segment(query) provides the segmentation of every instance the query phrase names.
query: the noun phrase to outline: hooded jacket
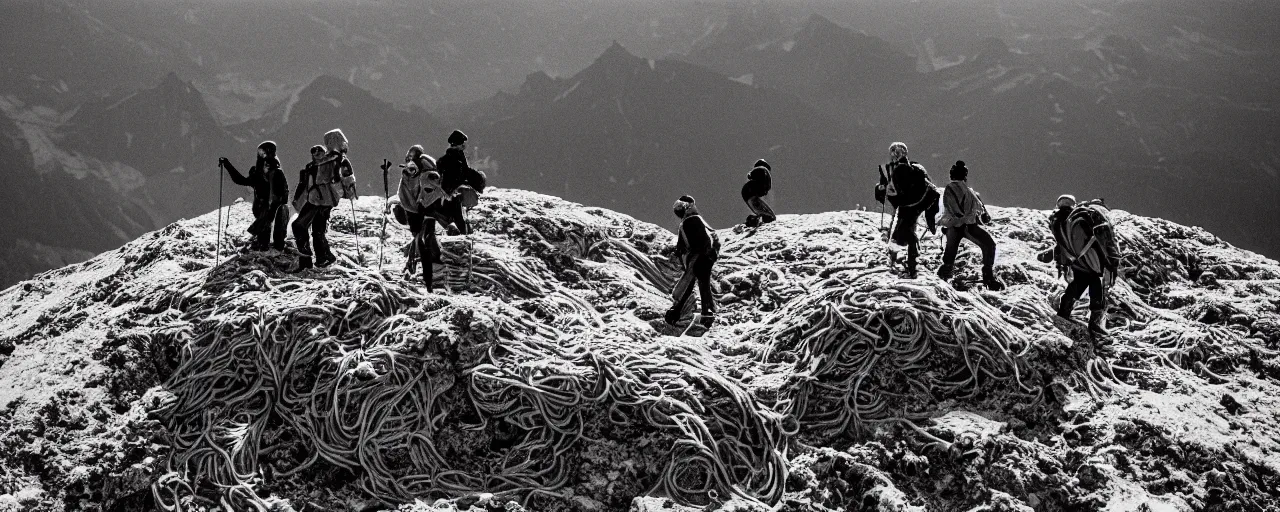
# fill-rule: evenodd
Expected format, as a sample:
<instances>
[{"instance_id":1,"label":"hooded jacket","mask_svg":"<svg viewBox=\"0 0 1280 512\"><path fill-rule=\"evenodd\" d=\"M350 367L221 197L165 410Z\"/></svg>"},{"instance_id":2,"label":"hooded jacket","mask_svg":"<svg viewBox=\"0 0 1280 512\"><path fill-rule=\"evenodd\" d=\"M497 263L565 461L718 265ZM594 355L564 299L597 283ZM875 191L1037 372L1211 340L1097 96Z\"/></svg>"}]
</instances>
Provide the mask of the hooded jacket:
<instances>
[{"instance_id":1,"label":"hooded jacket","mask_svg":"<svg viewBox=\"0 0 1280 512\"><path fill-rule=\"evenodd\" d=\"M233 182L238 185L252 187L254 194L252 209L255 219L275 213L276 209L288 203L288 189L287 180L280 168L280 162L276 157L259 158L256 165L251 167L247 176L238 171L229 161L224 162Z\"/></svg>"},{"instance_id":2,"label":"hooded jacket","mask_svg":"<svg viewBox=\"0 0 1280 512\"><path fill-rule=\"evenodd\" d=\"M698 211L696 205L689 204L685 209L683 218L681 222L676 250L676 255L684 259L686 264L690 263L691 257L698 256L708 257L713 260L717 259L720 248L720 243L718 237L712 228L705 221Z\"/></svg>"},{"instance_id":3,"label":"hooded jacket","mask_svg":"<svg viewBox=\"0 0 1280 512\"><path fill-rule=\"evenodd\" d=\"M439 200L446 196L442 183L441 177L436 169L435 162L423 155L415 159L412 167L405 167L402 172L397 194L401 207L411 213L424 213L421 208L430 208L434 206L439 206Z\"/></svg>"},{"instance_id":4,"label":"hooded jacket","mask_svg":"<svg viewBox=\"0 0 1280 512\"><path fill-rule=\"evenodd\" d=\"M748 173L748 180L743 186L741 190L742 199L745 201L753 197L762 197L768 194L771 189L771 174L769 169L763 166L757 166Z\"/></svg>"},{"instance_id":5,"label":"hooded jacket","mask_svg":"<svg viewBox=\"0 0 1280 512\"><path fill-rule=\"evenodd\" d=\"M968 186L966 181L960 180L953 180L947 186L944 192L944 210L942 216L938 219L938 224L945 227L959 227L964 225L977 224L978 220L985 211L984 207L973 190Z\"/></svg>"}]
</instances>

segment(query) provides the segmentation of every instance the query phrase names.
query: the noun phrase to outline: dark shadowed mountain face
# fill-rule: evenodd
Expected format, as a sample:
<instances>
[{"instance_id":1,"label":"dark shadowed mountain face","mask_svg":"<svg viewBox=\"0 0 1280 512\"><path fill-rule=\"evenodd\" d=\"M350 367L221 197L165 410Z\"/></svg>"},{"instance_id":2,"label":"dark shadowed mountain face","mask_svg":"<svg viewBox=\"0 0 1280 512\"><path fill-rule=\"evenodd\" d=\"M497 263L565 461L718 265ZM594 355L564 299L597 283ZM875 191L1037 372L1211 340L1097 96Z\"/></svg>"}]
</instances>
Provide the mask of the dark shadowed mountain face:
<instances>
[{"instance_id":1,"label":"dark shadowed mountain face","mask_svg":"<svg viewBox=\"0 0 1280 512\"><path fill-rule=\"evenodd\" d=\"M504 95L472 107L461 124L471 129L473 145L482 159L488 159L491 182L499 186L526 188L580 202L620 209L649 222L672 223L671 205L681 194L692 194L702 206L702 213L716 226L741 222L747 211L738 193L755 159L764 158L772 162L775 187L769 198L776 208L792 213L852 208L848 167L854 156L869 151L869 140L790 95L737 82L698 66L671 60L653 60L635 56L615 42L590 67L567 79L552 79L542 74L531 75L518 95Z\"/></svg>"},{"instance_id":2,"label":"dark shadowed mountain face","mask_svg":"<svg viewBox=\"0 0 1280 512\"><path fill-rule=\"evenodd\" d=\"M384 157L399 165L408 148L414 144L423 144L429 154L436 156L442 155L449 130L420 107L400 109L345 81L329 76L320 76L299 92L272 108L261 119L227 128L231 133L247 141L241 154L226 154L233 162L246 168L253 162L257 144L264 140L272 140L277 143L279 156L291 186L297 178L297 171L310 162L309 147L323 143L323 134L333 128L341 128L349 141L351 158L362 194L382 195L381 171L377 166Z\"/></svg>"},{"instance_id":3,"label":"dark shadowed mountain face","mask_svg":"<svg viewBox=\"0 0 1280 512\"><path fill-rule=\"evenodd\" d=\"M1280 214L1279 156L1272 135L1280 122L1265 75L1234 59L1223 43L1190 34L1175 25L1145 24L1138 35L1092 31L1081 39L1058 38L1052 45L1032 45L1025 51L993 38L971 41L962 55L939 55L931 42L928 63L896 51L887 43L813 16L795 33L780 37L774 31L746 27L761 20L729 24L702 41L686 58L733 76L751 76L755 83L791 92L852 125L868 127L881 147L896 139L909 142L914 158L934 170L935 181L945 181L945 170L956 160L965 160L974 171L971 181L992 203L1043 206L1062 192L1107 199L1113 204L1182 222L1206 226L1235 243L1271 254L1280 253L1280 235L1265 227ZM1148 46L1137 37L1153 40L1162 29L1170 39L1182 34L1184 45ZM884 149L861 155L861 171L871 177ZM1043 38L1062 37L1051 30ZM1024 28L1034 34L1039 25Z\"/></svg>"}]
</instances>

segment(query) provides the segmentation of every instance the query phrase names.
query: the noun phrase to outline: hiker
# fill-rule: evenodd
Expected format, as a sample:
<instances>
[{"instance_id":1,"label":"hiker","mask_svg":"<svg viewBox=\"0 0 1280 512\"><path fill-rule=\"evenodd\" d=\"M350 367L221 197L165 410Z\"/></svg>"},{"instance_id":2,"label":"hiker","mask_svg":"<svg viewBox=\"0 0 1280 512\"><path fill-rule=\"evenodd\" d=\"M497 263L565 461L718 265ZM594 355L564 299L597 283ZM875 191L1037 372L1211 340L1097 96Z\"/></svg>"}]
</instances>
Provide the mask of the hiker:
<instances>
[{"instance_id":1,"label":"hiker","mask_svg":"<svg viewBox=\"0 0 1280 512\"><path fill-rule=\"evenodd\" d=\"M440 208L440 201L445 195L440 174L436 169L436 162L422 151L421 145L411 147L405 158L406 163L401 165L402 173L394 206L397 220L402 216L412 235L409 263L405 270L410 274L416 271L414 254L418 254L422 261L424 282L429 292L433 288L434 267L444 264L440 258L441 252L435 231L437 219L432 214ZM383 166L384 170L390 167L390 162L384 159Z\"/></svg>"},{"instance_id":2,"label":"hiker","mask_svg":"<svg viewBox=\"0 0 1280 512\"><path fill-rule=\"evenodd\" d=\"M313 162L301 174L302 180L306 185L306 201L292 225L293 231L300 255L299 266L292 272L299 272L317 266L326 267L336 261L326 236L331 212L339 203L342 198L355 197L356 193L354 173L347 157L348 141L339 129L328 131L324 136L324 152L317 161L313 152ZM309 239L307 230L311 231Z\"/></svg>"},{"instance_id":3,"label":"hiker","mask_svg":"<svg viewBox=\"0 0 1280 512\"><path fill-rule=\"evenodd\" d=\"M895 142L890 145L891 161L885 167L888 174L881 174L880 181L875 190L875 199L882 203L886 200L895 208L896 224L891 227L891 242L889 249L893 261L897 261L897 246L906 246L908 251L905 271L902 276L908 278L915 278L917 274L918 245L919 239L915 230L920 214L925 213L927 227L931 233L936 233L935 218L938 211L937 201L940 195L931 181L925 168L917 162L908 160L908 148L903 142Z\"/></svg>"},{"instance_id":4,"label":"hiker","mask_svg":"<svg viewBox=\"0 0 1280 512\"><path fill-rule=\"evenodd\" d=\"M982 253L982 282L990 291L999 291L1004 289L1005 285L995 277L993 271L996 249L995 242L982 226L990 223L990 216L978 195L967 183L968 170L964 161L958 161L950 168L949 175L951 181L946 187L943 194L943 211L937 223L943 228L946 240L941 266L938 271L939 277L948 281L952 276L954 264L961 241L967 239L979 247Z\"/></svg>"},{"instance_id":5,"label":"hiker","mask_svg":"<svg viewBox=\"0 0 1280 512\"><path fill-rule=\"evenodd\" d=\"M711 276L713 265L718 258L720 243L717 235L699 213L694 200L690 195L683 195L674 203L673 212L681 221L675 253L675 257L680 259L684 272L673 290L673 305L664 316L665 323L672 325L677 323L687 300L691 297L695 279L700 296L701 316L701 324L708 328L713 324L716 307L711 288Z\"/></svg>"},{"instance_id":6,"label":"hiker","mask_svg":"<svg viewBox=\"0 0 1280 512\"><path fill-rule=\"evenodd\" d=\"M478 200L478 194L482 193L487 183L487 177L483 172L470 168L465 155L467 136L459 130L454 130L448 138L449 149L436 162L436 166L442 178L442 183L446 196L441 202L438 217L443 226L454 225L460 234L467 236L471 231L462 209L474 207Z\"/></svg>"},{"instance_id":7,"label":"hiker","mask_svg":"<svg viewBox=\"0 0 1280 512\"><path fill-rule=\"evenodd\" d=\"M1057 313L1060 317L1070 320L1074 304L1087 288L1090 301L1088 327L1091 332L1104 335L1109 334L1106 328L1106 286L1113 284L1120 261L1120 252L1114 228L1100 199L1078 203L1073 195L1065 194L1057 199L1057 210L1049 217L1049 226L1056 243L1055 247L1041 253L1038 258L1042 262L1056 262L1059 270L1068 269L1070 282L1063 293Z\"/></svg>"},{"instance_id":8,"label":"hiker","mask_svg":"<svg viewBox=\"0 0 1280 512\"><path fill-rule=\"evenodd\" d=\"M264 141L257 147L257 159L255 165L250 168L247 176L242 174L226 157L219 158L220 165L225 168L236 185L252 187L254 196L252 206L254 221L247 230L253 236L249 249L255 251L266 251L269 246L278 251L284 250L288 218L287 203L287 181L282 171L280 162L276 155L277 145L271 141Z\"/></svg>"},{"instance_id":9,"label":"hiker","mask_svg":"<svg viewBox=\"0 0 1280 512\"><path fill-rule=\"evenodd\" d=\"M747 176L747 181L740 190L742 198L752 213L747 216L745 223L747 227L755 227L775 221L776 217L773 211L763 198L771 189L771 165L763 159L758 159Z\"/></svg>"}]
</instances>

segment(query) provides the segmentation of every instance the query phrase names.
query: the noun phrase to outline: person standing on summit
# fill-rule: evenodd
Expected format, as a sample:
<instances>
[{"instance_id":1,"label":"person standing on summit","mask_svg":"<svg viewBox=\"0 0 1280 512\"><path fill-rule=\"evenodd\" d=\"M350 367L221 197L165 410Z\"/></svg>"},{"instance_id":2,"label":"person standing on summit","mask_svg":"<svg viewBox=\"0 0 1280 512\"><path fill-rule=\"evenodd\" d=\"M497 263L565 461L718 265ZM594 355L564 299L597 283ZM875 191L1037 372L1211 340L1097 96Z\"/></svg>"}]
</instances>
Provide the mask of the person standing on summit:
<instances>
[{"instance_id":1,"label":"person standing on summit","mask_svg":"<svg viewBox=\"0 0 1280 512\"><path fill-rule=\"evenodd\" d=\"M236 185L252 187L254 193L252 209L255 220L247 230L253 236L250 248L255 251L265 251L270 246L277 250L285 249L286 227L288 220L287 204L288 194L287 180L282 171L280 162L276 155L277 147L273 141L264 141L258 147L256 164L249 169L248 175L241 174L226 157L219 158L219 163L228 173Z\"/></svg>"},{"instance_id":2,"label":"person standing on summit","mask_svg":"<svg viewBox=\"0 0 1280 512\"><path fill-rule=\"evenodd\" d=\"M676 284L673 290L673 305L664 316L665 323L672 325L677 323L686 303L691 297L695 281L699 292L701 311L701 325L709 328L714 321L716 306L710 282L714 264L718 258L720 242L715 232L701 216L692 197L685 194L674 203L673 212L681 221L675 255L681 262L684 273Z\"/></svg>"},{"instance_id":3,"label":"person standing on summit","mask_svg":"<svg viewBox=\"0 0 1280 512\"><path fill-rule=\"evenodd\" d=\"M449 149L436 161L436 167L441 175L442 183L446 197L441 200L438 217L444 225L453 224L461 235L468 235L471 231L462 209L474 207L478 200L478 194L483 192L487 182L485 174L470 167L465 155L467 136L459 130L454 130L448 138Z\"/></svg>"},{"instance_id":4,"label":"person standing on summit","mask_svg":"<svg viewBox=\"0 0 1280 512\"><path fill-rule=\"evenodd\" d=\"M771 165L763 159L759 159L755 163L752 170L747 175L747 181L741 189L741 196L752 213L746 218L745 223L747 227L755 227L775 221L776 217L773 211L763 198L771 189Z\"/></svg>"},{"instance_id":5,"label":"person standing on summit","mask_svg":"<svg viewBox=\"0 0 1280 512\"><path fill-rule=\"evenodd\" d=\"M306 177L307 188L305 204L292 224L292 228L300 255L299 266L292 272L299 272L316 266L326 267L336 261L326 236L329 219L333 208L337 206L342 198L354 198L356 194L356 184L353 169L346 155L349 147L346 137L338 128L324 134L325 154L303 173Z\"/></svg>"},{"instance_id":6,"label":"person standing on summit","mask_svg":"<svg viewBox=\"0 0 1280 512\"><path fill-rule=\"evenodd\" d=\"M967 238L980 248L982 255L982 281L990 291L999 291L1005 288L1004 284L995 277L993 270L996 253L996 243L981 225L990 223L990 217L977 193L968 185L967 179L969 171L964 161L957 161L950 170L949 175L952 181L947 185L943 194L944 207L938 223L943 226L946 242L941 266L938 271L939 277L948 281L952 276L954 264L961 241Z\"/></svg>"},{"instance_id":7,"label":"person standing on summit","mask_svg":"<svg viewBox=\"0 0 1280 512\"><path fill-rule=\"evenodd\" d=\"M925 213L927 226L930 232L936 232L935 217L938 211L937 203L939 195L925 168L917 162L908 160L908 150L906 144L901 142L895 142L890 145L891 161L885 167L887 174L881 173L880 181L875 190L875 199L882 203L887 200L896 210L896 223L892 228L890 239L892 243L889 248L893 261L897 259L897 248L893 245L906 246L908 251L906 267L902 277L913 279L917 276L918 243L919 239L915 230L920 214Z\"/></svg>"}]
</instances>

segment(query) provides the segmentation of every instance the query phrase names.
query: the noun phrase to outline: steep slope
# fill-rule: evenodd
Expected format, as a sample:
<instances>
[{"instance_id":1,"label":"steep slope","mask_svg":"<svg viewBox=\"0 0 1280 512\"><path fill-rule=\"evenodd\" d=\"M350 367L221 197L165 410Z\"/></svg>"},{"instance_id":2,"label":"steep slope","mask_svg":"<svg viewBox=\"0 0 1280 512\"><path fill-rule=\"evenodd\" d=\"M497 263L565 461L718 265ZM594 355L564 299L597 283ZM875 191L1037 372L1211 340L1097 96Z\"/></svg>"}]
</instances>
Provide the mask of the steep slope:
<instances>
[{"instance_id":1,"label":"steep slope","mask_svg":"<svg viewBox=\"0 0 1280 512\"><path fill-rule=\"evenodd\" d=\"M557 80L540 74L531 75L518 96L504 95L473 106L456 121L472 135L471 144L482 158L489 158L491 181L497 185L530 189L625 212L649 222L667 222L672 201L684 194L691 194L705 205L703 211L713 225L722 226L740 222L749 213L738 194L753 161L765 157L776 171L770 202L783 211L813 212L853 206L847 195L823 192L848 189L847 161L870 150L873 141L860 130L851 129L789 95L736 82L709 70L680 61L647 59L635 56L615 41L593 64L572 77ZM529 173L509 169L538 169Z\"/></svg>"},{"instance_id":2,"label":"steep slope","mask_svg":"<svg viewBox=\"0 0 1280 512\"><path fill-rule=\"evenodd\" d=\"M907 282L886 273L873 214L859 211L786 216L757 232L720 230L725 247L714 277L720 309L714 328L693 338L660 323L673 273L671 233L620 214L527 192L495 189L475 210L476 235L443 238L450 290L432 294L396 277L404 231L393 228L384 274L354 260L375 255L381 198L360 199L358 240L347 222L335 221L333 238L340 261L333 269L287 275L288 255L234 256L212 269L215 213L176 223L121 248L0 291L0 506L43 509L258 506L272 510L482 510L492 508L550 510L758 509L772 505L785 511L866 510L1264 510L1278 506L1272 489L1280 482L1280 423L1270 412L1279 402L1280 264L1226 244L1203 230L1115 211L1128 254L1128 277L1111 291L1113 346L1098 345L1078 327L1049 320L1061 283L1033 256L1047 245L1042 211L994 208L1004 293L955 288L930 276ZM976 255L964 250L959 283L976 278ZM936 250L926 249L925 264L936 265Z\"/></svg>"}]
</instances>

